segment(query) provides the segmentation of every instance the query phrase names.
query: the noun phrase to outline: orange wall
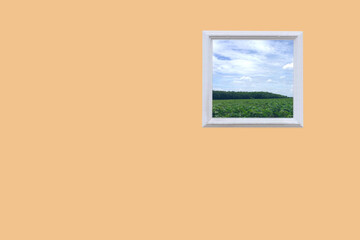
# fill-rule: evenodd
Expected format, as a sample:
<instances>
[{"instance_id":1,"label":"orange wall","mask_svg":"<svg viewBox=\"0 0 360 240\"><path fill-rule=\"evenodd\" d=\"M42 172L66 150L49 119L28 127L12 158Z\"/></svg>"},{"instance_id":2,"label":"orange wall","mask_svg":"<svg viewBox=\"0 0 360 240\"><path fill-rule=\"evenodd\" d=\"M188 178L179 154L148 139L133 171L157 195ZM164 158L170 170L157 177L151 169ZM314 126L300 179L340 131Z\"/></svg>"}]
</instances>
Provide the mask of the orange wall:
<instances>
[{"instance_id":1,"label":"orange wall","mask_svg":"<svg viewBox=\"0 0 360 240\"><path fill-rule=\"evenodd\" d=\"M0 117L0 239L141 239L168 240L271 239L278 240L359 239L360 209L359 183L359 73L359 7L355 1L234 1L154 1L44 1L9 1L0 3ZM304 129L299 129L220 129L202 129L201 123L202 60L202 30L239 30L304 31Z\"/></svg>"}]
</instances>

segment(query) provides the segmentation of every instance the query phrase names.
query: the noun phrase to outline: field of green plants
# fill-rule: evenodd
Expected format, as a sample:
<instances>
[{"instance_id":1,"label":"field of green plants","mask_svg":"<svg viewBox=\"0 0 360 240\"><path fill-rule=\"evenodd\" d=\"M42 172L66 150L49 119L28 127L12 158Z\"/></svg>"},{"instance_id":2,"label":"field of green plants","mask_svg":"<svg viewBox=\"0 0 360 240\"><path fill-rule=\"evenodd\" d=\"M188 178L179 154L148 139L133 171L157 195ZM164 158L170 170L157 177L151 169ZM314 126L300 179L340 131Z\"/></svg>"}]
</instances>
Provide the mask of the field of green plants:
<instances>
[{"instance_id":1,"label":"field of green plants","mask_svg":"<svg viewBox=\"0 0 360 240\"><path fill-rule=\"evenodd\" d=\"M239 99L213 100L213 112L212 114L214 118L293 118L293 98L275 98L273 99Z\"/></svg>"}]
</instances>

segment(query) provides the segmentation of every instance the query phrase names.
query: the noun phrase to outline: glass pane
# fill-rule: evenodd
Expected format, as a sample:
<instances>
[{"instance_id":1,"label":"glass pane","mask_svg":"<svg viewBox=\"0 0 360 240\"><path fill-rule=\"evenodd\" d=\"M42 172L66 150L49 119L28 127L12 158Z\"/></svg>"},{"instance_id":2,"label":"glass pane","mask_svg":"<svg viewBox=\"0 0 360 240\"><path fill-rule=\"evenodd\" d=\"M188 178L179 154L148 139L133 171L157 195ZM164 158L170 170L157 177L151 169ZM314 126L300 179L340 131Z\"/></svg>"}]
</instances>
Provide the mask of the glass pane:
<instances>
[{"instance_id":1,"label":"glass pane","mask_svg":"<svg viewBox=\"0 0 360 240\"><path fill-rule=\"evenodd\" d=\"M293 40L213 40L213 117L218 118L293 118Z\"/></svg>"}]
</instances>

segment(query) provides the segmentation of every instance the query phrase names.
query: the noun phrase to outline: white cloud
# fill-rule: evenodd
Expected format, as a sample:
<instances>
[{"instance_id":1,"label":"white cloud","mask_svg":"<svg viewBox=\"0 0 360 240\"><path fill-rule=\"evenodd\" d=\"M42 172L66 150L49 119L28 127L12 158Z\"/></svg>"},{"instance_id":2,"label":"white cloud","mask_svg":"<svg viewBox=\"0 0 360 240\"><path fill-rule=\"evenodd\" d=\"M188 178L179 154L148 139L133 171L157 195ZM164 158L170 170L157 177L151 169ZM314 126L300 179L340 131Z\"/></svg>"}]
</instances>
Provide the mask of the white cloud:
<instances>
[{"instance_id":1,"label":"white cloud","mask_svg":"<svg viewBox=\"0 0 360 240\"><path fill-rule=\"evenodd\" d=\"M272 45L268 40L250 40L242 41L244 40L236 41L232 41L216 40L218 41L213 41L213 51L216 53L224 53L221 55L228 55L223 51L226 50L231 51L234 49L243 50L250 51L254 51L261 54L265 54L274 53L278 51L277 47ZM236 52L241 53L241 50Z\"/></svg>"},{"instance_id":2,"label":"white cloud","mask_svg":"<svg viewBox=\"0 0 360 240\"><path fill-rule=\"evenodd\" d=\"M252 81L252 78L248 76L243 76L239 79L242 80L247 80Z\"/></svg>"},{"instance_id":3,"label":"white cloud","mask_svg":"<svg viewBox=\"0 0 360 240\"><path fill-rule=\"evenodd\" d=\"M267 82L272 82L273 80L272 79L268 79Z\"/></svg>"},{"instance_id":4,"label":"white cloud","mask_svg":"<svg viewBox=\"0 0 360 240\"><path fill-rule=\"evenodd\" d=\"M290 63L285 65L284 64L283 69L293 69L293 63Z\"/></svg>"},{"instance_id":5,"label":"white cloud","mask_svg":"<svg viewBox=\"0 0 360 240\"><path fill-rule=\"evenodd\" d=\"M245 81L250 81L251 83L252 79L252 78L248 76L243 76L238 79L233 80L233 83L245 83Z\"/></svg>"},{"instance_id":6,"label":"white cloud","mask_svg":"<svg viewBox=\"0 0 360 240\"><path fill-rule=\"evenodd\" d=\"M233 83L245 83L242 81L238 80L234 80Z\"/></svg>"},{"instance_id":7,"label":"white cloud","mask_svg":"<svg viewBox=\"0 0 360 240\"><path fill-rule=\"evenodd\" d=\"M284 76L280 76L280 79L284 79L286 77Z\"/></svg>"},{"instance_id":8,"label":"white cloud","mask_svg":"<svg viewBox=\"0 0 360 240\"><path fill-rule=\"evenodd\" d=\"M213 62L213 68L214 72L220 73L223 74L230 74L249 75L255 73L257 73L259 68L260 68L260 62L257 61L244 58L240 58L231 60L220 60L214 57Z\"/></svg>"}]
</instances>

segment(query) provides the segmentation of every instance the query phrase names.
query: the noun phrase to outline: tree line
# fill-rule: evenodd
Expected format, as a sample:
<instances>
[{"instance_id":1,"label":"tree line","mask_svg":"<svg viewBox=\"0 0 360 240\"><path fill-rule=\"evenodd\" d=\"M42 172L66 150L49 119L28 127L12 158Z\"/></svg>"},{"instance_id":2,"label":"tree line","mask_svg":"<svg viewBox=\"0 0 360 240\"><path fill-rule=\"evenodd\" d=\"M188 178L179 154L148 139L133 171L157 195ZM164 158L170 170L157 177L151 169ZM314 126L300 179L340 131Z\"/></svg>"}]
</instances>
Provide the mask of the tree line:
<instances>
[{"instance_id":1,"label":"tree line","mask_svg":"<svg viewBox=\"0 0 360 240\"><path fill-rule=\"evenodd\" d=\"M288 98L288 97L283 95L267 92L246 92L226 91L213 91L213 98L214 100L219 99L262 99L281 98Z\"/></svg>"}]
</instances>

